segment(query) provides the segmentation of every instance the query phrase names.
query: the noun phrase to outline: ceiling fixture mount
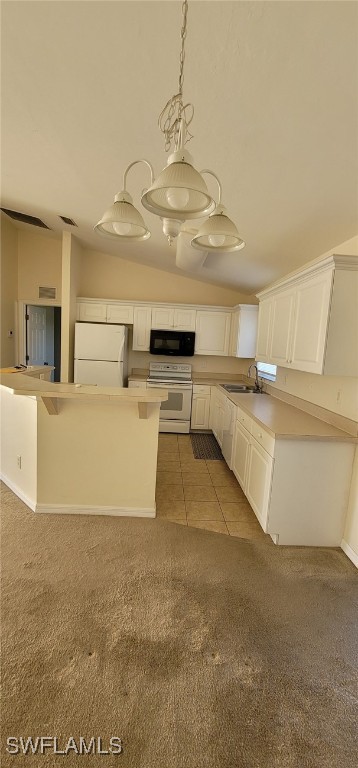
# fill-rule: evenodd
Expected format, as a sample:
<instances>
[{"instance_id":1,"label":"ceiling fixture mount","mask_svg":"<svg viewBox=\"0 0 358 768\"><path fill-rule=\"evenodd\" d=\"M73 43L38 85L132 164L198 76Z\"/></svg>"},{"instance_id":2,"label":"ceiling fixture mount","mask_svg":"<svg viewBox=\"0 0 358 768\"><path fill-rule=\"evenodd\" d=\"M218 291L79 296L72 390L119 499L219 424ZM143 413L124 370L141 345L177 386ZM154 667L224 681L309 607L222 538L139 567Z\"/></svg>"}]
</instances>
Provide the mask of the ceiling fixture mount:
<instances>
[{"instance_id":1,"label":"ceiling fixture mount","mask_svg":"<svg viewBox=\"0 0 358 768\"><path fill-rule=\"evenodd\" d=\"M183 102L184 63L185 59L185 42L187 31L188 0L184 0L182 4L183 21L181 31L181 45L178 93L170 98L159 116L158 124L165 137L165 151L174 150L168 155L167 165L155 180L152 164L145 160L135 160L125 170L123 180L123 190L115 196L113 205L106 211L95 227L101 234L118 238L127 242L136 242L148 239L151 234L141 214L135 207L131 196L126 190L126 181L129 170L137 163L145 163L151 171L150 186L142 192L141 200L143 207L163 220L163 232L170 243L180 232L182 223L188 220L209 216L193 239L191 244L196 248L207 250L228 251L238 250L246 244L239 236L236 226L227 216L221 202L221 185L216 175L210 171L197 171L194 167L192 157L185 148L185 144L193 137L189 130L194 114L193 104ZM215 177L219 185L219 200L217 205L208 189L202 174L208 173Z\"/></svg>"}]
</instances>

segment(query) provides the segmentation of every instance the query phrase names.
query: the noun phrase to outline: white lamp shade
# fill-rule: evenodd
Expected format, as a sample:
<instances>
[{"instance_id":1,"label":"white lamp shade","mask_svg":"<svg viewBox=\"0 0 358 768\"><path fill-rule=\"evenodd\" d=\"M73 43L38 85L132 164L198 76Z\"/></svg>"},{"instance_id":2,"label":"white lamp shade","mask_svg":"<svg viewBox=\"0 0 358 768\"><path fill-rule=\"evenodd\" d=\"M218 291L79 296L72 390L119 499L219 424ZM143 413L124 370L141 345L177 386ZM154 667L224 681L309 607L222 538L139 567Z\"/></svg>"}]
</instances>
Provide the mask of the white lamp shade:
<instances>
[{"instance_id":1,"label":"white lamp shade","mask_svg":"<svg viewBox=\"0 0 358 768\"><path fill-rule=\"evenodd\" d=\"M173 218L183 220L194 219L208 214L213 210L215 203L210 195L205 182L201 175L190 163L181 161L173 161L169 160L169 164L162 171L149 189L144 191L141 201L144 207L151 212L164 218Z\"/></svg>"},{"instance_id":2,"label":"white lamp shade","mask_svg":"<svg viewBox=\"0 0 358 768\"><path fill-rule=\"evenodd\" d=\"M208 251L230 252L240 250L245 246L245 242L241 238L235 225L230 218L223 213L223 207L218 207L214 213L207 219L199 229L197 235L192 239L191 243L192 247Z\"/></svg>"},{"instance_id":3,"label":"white lamp shade","mask_svg":"<svg viewBox=\"0 0 358 768\"><path fill-rule=\"evenodd\" d=\"M104 214L101 220L93 227L102 234L129 242L146 240L150 237L150 233L140 213L134 206L128 193L121 193L121 195L117 195L114 203Z\"/></svg>"}]
</instances>

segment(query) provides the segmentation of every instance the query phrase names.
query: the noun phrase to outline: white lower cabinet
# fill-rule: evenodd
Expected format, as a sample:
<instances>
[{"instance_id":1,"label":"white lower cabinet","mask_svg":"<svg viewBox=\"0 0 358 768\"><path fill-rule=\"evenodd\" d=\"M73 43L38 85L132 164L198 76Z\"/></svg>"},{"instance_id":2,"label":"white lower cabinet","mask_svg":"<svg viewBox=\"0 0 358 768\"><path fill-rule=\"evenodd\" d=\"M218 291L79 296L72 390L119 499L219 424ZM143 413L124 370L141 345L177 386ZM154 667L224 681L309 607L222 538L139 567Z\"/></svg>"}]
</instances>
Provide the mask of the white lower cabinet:
<instances>
[{"instance_id":1,"label":"white lower cabinet","mask_svg":"<svg viewBox=\"0 0 358 768\"><path fill-rule=\"evenodd\" d=\"M133 323L133 340L132 349L136 351L149 351L150 343L151 319L151 307L143 306L134 306Z\"/></svg>"},{"instance_id":2,"label":"white lower cabinet","mask_svg":"<svg viewBox=\"0 0 358 768\"><path fill-rule=\"evenodd\" d=\"M275 438L238 407L234 441L232 469L257 517L264 531L270 534L275 543L285 545L320 546L336 547L341 545L348 502L353 459L355 446L349 442L319 439Z\"/></svg>"},{"instance_id":3,"label":"white lower cabinet","mask_svg":"<svg viewBox=\"0 0 358 768\"><path fill-rule=\"evenodd\" d=\"M147 384L145 380L129 380L128 383L128 388L146 388L147 386Z\"/></svg>"},{"instance_id":4,"label":"white lower cabinet","mask_svg":"<svg viewBox=\"0 0 358 768\"><path fill-rule=\"evenodd\" d=\"M225 406L226 396L214 387L215 394L210 405L210 426L218 443L221 449L223 440L224 419L225 411Z\"/></svg>"},{"instance_id":5,"label":"white lower cabinet","mask_svg":"<svg viewBox=\"0 0 358 768\"><path fill-rule=\"evenodd\" d=\"M251 437L247 460L246 489L246 495L263 529L267 529L268 512L270 491L273 466L273 458L259 445L255 439Z\"/></svg>"},{"instance_id":6,"label":"white lower cabinet","mask_svg":"<svg viewBox=\"0 0 358 768\"><path fill-rule=\"evenodd\" d=\"M209 429L210 405L210 386L194 385L193 390L191 421L191 429Z\"/></svg>"}]
</instances>

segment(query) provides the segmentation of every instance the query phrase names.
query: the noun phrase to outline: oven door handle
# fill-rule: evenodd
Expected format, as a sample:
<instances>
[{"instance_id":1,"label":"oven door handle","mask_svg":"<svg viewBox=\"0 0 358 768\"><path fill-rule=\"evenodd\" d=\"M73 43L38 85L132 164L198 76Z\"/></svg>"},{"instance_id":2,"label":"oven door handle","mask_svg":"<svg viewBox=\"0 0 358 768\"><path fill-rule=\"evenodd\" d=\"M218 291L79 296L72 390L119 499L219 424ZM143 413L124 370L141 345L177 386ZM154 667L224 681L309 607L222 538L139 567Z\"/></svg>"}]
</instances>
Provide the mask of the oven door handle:
<instances>
[{"instance_id":1,"label":"oven door handle","mask_svg":"<svg viewBox=\"0 0 358 768\"><path fill-rule=\"evenodd\" d=\"M147 382L147 388L152 388L171 389L186 390L190 390L192 389L192 385L190 384L158 383Z\"/></svg>"}]
</instances>

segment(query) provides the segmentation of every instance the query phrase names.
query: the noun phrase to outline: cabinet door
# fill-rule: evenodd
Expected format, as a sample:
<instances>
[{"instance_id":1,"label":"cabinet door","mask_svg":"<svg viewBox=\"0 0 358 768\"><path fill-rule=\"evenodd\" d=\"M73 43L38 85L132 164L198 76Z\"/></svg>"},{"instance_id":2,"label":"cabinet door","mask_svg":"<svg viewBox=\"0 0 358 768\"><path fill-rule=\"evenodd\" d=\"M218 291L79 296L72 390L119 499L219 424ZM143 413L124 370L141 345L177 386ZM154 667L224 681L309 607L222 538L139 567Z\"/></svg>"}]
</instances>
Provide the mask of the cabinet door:
<instances>
[{"instance_id":1,"label":"cabinet door","mask_svg":"<svg viewBox=\"0 0 358 768\"><path fill-rule=\"evenodd\" d=\"M272 298L272 304L271 344L270 345L269 362L280 366L289 367L291 363L291 345L293 325L293 317L295 297L295 291L292 289L281 292Z\"/></svg>"},{"instance_id":2,"label":"cabinet door","mask_svg":"<svg viewBox=\"0 0 358 768\"><path fill-rule=\"evenodd\" d=\"M272 315L272 298L264 299L259 303L257 339L256 348L256 353L255 357L257 361L264 362L270 362L269 356L270 354L270 339Z\"/></svg>"},{"instance_id":3,"label":"cabinet door","mask_svg":"<svg viewBox=\"0 0 358 768\"><path fill-rule=\"evenodd\" d=\"M133 342L132 349L136 351L149 351L151 322L151 308L146 306L138 306L134 307L133 330Z\"/></svg>"},{"instance_id":4,"label":"cabinet door","mask_svg":"<svg viewBox=\"0 0 358 768\"><path fill-rule=\"evenodd\" d=\"M107 305L104 303L79 303L79 314L78 316L80 321L91 322L98 322L107 323Z\"/></svg>"},{"instance_id":5,"label":"cabinet door","mask_svg":"<svg viewBox=\"0 0 358 768\"><path fill-rule=\"evenodd\" d=\"M246 486L245 493L264 531L267 531L268 512L273 466L273 460L259 444L251 437L248 457Z\"/></svg>"},{"instance_id":6,"label":"cabinet door","mask_svg":"<svg viewBox=\"0 0 358 768\"><path fill-rule=\"evenodd\" d=\"M192 401L191 426L192 429L209 429L209 421L210 399L210 395L195 395L194 393Z\"/></svg>"},{"instance_id":7,"label":"cabinet door","mask_svg":"<svg viewBox=\"0 0 358 768\"><path fill-rule=\"evenodd\" d=\"M174 308L174 315L173 322L174 328L178 330L182 330L195 331L196 319L196 310L188 309Z\"/></svg>"},{"instance_id":8,"label":"cabinet door","mask_svg":"<svg viewBox=\"0 0 358 768\"><path fill-rule=\"evenodd\" d=\"M147 388L147 384L145 380L141 381L137 380L133 380L128 382L128 388L139 388L144 389L142 388Z\"/></svg>"},{"instance_id":9,"label":"cabinet door","mask_svg":"<svg viewBox=\"0 0 358 768\"><path fill-rule=\"evenodd\" d=\"M293 333L292 353L291 357L292 367L299 370L321 374L323 370L331 292L332 282L332 273L330 272L304 282L296 287L296 295L295 318Z\"/></svg>"},{"instance_id":10,"label":"cabinet door","mask_svg":"<svg viewBox=\"0 0 358 768\"><path fill-rule=\"evenodd\" d=\"M222 447L223 439L224 420L224 416L225 410L224 405L220 400L217 405L216 429L217 430L216 437L219 444L220 448Z\"/></svg>"},{"instance_id":11,"label":"cabinet door","mask_svg":"<svg viewBox=\"0 0 358 768\"><path fill-rule=\"evenodd\" d=\"M236 357L237 355L238 340L239 332L239 311L232 312L231 319L230 337L229 344L229 356Z\"/></svg>"},{"instance_id":12,"label":"cabinet door","mask_svg":"<svg viewBox=\"0 0 358 768\"><path fill-rule=\"evenodd\" d=\"M209 310L198 310L196 314L196 327L195 354L226 356L228 355L231 313L227 312L213 312Z\"/></svg>"},{"instance_id":13,"label":"cabinet door","mask_svg":"<svg viewBox=\"0 0 358 768\"><path fill-rule=\"evenodd\" d=\"M236 421L234 440L232 460L232 469L243 491L246 493L246 472L250 443L250 433Z\"/></svg>"},{"instance_id":14,"label":"cabinet door","mask_svg":"<svg viewBox=\"0 0 358 768\"><path fill-rule=\"evenodd\" d=\"M110 304L107 307L107 323L129 324L133 324L134 309L132 305Z\"/></svg>"},{"instance_id":15,"label":"cabinet door","mask_svg":"<svg viewBox=\"0 0 358 768\"><path fill-rule=\"evenodd\" d=\"M218 391L216 387L212 387L211 390L210 404L209 421L209 428L214 432L215 419L216 413L216 406Z\"/></svg>"},{"instance_id":16,"label":"cabinet door","mask_svg":"<svg viewBox=\"0 0 358 768\"><path fill-rule=\"evenodd\" d=\"M158 330L163 329L165 330L173 328L173 322L174 312L173 308L169 307L157 307L153 306L151 314L151 327Z\"/></svg>"}]
</instances>

